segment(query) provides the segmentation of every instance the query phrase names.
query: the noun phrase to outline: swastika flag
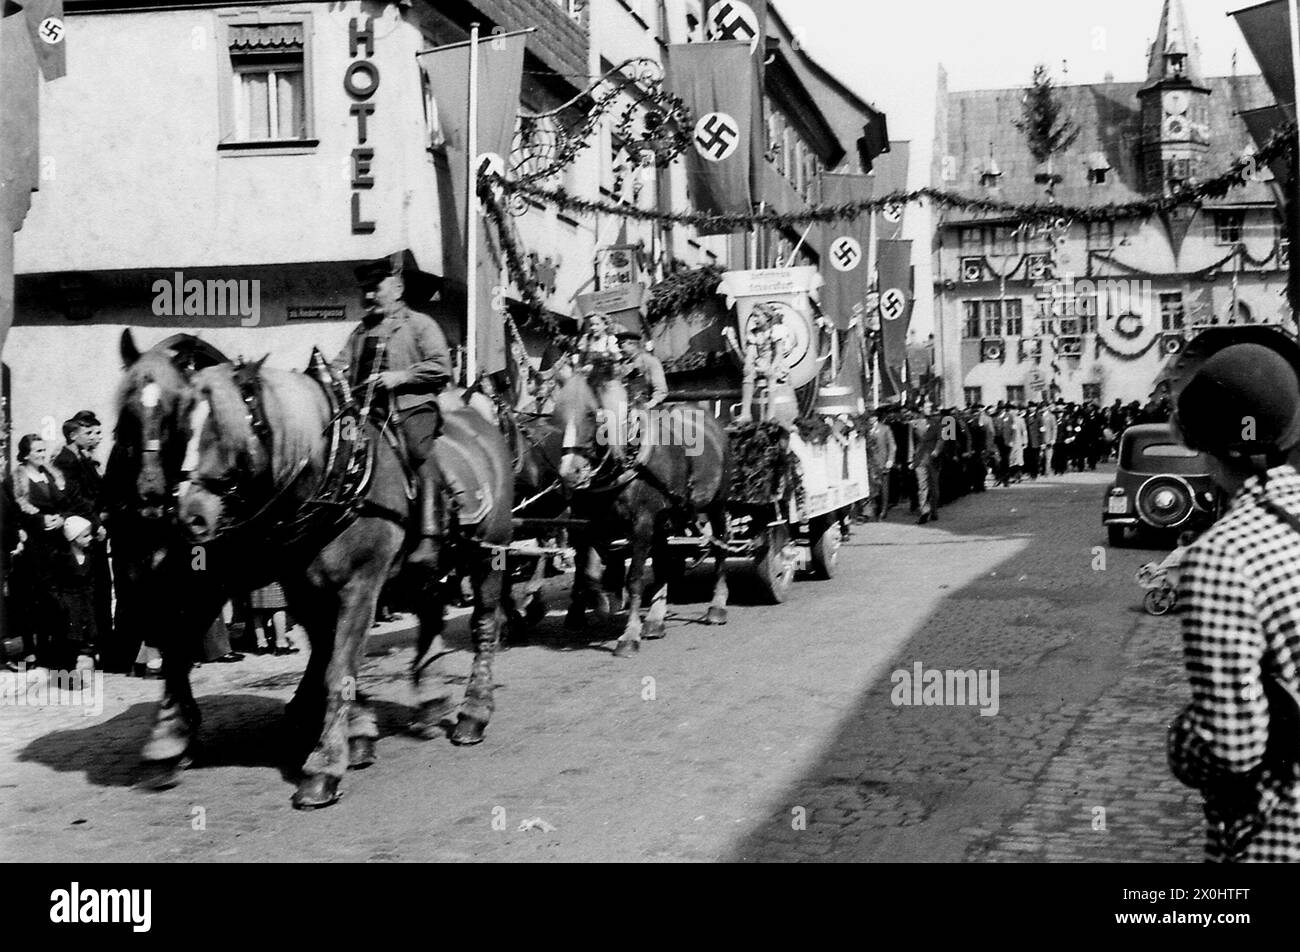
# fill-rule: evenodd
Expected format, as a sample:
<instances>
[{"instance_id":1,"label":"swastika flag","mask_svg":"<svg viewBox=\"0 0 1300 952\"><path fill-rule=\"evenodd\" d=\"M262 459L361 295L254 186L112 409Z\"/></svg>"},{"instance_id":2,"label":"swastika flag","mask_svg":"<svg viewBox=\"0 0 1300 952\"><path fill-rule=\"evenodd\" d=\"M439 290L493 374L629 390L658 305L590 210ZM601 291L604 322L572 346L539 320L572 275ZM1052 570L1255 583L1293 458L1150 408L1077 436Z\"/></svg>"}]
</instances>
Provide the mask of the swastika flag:
<instances>
[{"instance_id":1,"label":"swastika flag","mask_svg":"<svg viewBox=\"0 0 1300 952\"><path fill-rule=\"evenodd\" d=\"M821 294L821 305L826 318L837 328L843 330L863 315L863 306L870 282L867 257L869 249L869 218L865 214L851 220L830 222L820 226L821 239L818 245L822 258L821 272L825 282ZM822 203L834 205L869 199L873 193L873 177L854 174L823 174L821 184Z\"/></svg>"},{"instance_id":2,"label":"swastika flag","mask_svg":"<svg viewBox=\"0 0 1300 952\"><path fill-rule=\"evenodd\" d=\"M752 131L754 85L735 80L753 71L749 41L740 38L713 42L671 45L667 55L667 79L670 91L681 99L696 121L692 133L692 148L685 152L688 188L694 207L703 212L725 214L750 212L752 199L751 180L752 158L749 143ZM740 227L716 231L736 231Z\"/></svg>"},{"instance_id":3,"label":"swastika flag","mask_svg":"<svg viewBox=\"0 0 1300 952\"><path fill-rule=\"evenodd\" d=\"M879 286L881 290L881 314L880 331L885 365L890 368L901 368L906 360L906 341L913 301L913 287L910 240L879 240L878 245ZM904 299L900 308L899 295L889 291L901 291Z\"/></svg>"}]
</instances>

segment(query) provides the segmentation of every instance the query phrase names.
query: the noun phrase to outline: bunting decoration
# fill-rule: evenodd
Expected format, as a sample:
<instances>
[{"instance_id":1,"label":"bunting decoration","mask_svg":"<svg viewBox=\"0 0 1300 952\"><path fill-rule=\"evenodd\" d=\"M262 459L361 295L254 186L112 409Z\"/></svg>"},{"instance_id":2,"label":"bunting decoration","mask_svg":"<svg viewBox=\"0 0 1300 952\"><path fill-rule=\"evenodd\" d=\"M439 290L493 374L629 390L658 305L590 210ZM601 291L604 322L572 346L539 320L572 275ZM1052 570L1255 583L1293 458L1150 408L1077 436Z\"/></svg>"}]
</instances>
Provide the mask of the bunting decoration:
<instances>
[{"instance_id":1,"label":"bunting decoration","mask_svg":"<svg viewBox=\"0 0 1300 952\"><path fill-rule=\"evenodd\" d=\"M1296 123L1288 123L1251 155L1237 159L1222 173L1194 184L1187 184L1166 195L1126 202L1079 206L1048 202L1022 203L965 195L929 186L833 205L821 203L795 212L663 212L577 197L560 188L550 190L526 182L513 182L495 173L487 173L506 193L517 193L571 214L605 215L730 232L753 227L800 228L814 222L847 221L894 206L927 202L939 211L957 210L968 213L996 215L1027 223L1060 225L1149 219L1170 209L1196 205L1208 199L1219 199L1252 179L1261 164L1269 164L1289 149L1296 135Z\"/></svg>"}]
</instances>

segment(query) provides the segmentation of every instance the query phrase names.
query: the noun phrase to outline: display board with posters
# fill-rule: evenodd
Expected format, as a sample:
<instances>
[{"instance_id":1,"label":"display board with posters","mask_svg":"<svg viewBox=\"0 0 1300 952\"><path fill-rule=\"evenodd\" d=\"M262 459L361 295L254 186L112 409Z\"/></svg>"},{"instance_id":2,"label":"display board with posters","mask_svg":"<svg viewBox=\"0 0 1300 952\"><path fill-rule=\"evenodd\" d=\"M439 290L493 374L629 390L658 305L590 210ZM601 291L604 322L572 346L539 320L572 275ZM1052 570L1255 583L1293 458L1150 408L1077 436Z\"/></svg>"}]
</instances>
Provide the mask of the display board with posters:
<instances>
[{"instance_id":1,"label":"display board with posters","mask_svg":"<svg viewBox=\"0 0 1300 952\"><path fill-rule=\"evenodd\" d=\"M579 317L584 319L594 313L602 313L608 315L614 323L626 329L640 333L644 332L643 321L643 308L646 292L644 285L636 283L617 286L604 290L577 295L576 301Z\"/></svg>"},{"instance_id":2,"label":"display board with posters","mask_svg":"<svg viewBox=\"0 0 1300 952\"><path fill-rule=\"evenodd\" d=\"M820 368L815 322L812 311L812 302L822 284L822 278L815 266L751 270L724 272L717 292L725 297L728 307L735 307L738 330L741 342L748 336L755 306L761 303L780 316L786 359L790 374L790 384L798 389L813 380Z\"/></svg>"}]
</instances>

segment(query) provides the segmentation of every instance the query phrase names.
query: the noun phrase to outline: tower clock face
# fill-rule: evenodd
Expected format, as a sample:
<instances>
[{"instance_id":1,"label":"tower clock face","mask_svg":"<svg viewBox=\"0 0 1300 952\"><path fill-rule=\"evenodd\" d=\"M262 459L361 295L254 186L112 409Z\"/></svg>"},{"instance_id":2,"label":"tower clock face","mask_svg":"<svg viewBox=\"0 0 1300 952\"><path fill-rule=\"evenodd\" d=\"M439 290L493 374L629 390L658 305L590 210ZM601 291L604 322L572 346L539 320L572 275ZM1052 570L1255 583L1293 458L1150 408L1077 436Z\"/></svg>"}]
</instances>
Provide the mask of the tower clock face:
<instances>
[{"instance_id":1,"label":"tower clock face","mask_svg":"<svg viewBox=\"0 0 1300 952\"><path fill-rule=\"evenodd\" d=\"M1166 118L1165 127L1165 132L1166 138L1173 139L1181 139L1186 137L1189 128L1186 120L1180 116L1170 116Z\"/></svg>"},{"instance_id":2,"label":"tower clock face","mask_svg":"<svg viewBox=\"0 0 1300 952\"><path fill-rule=\"evenodd\" d=\"M1171 116L1181 116L1186 112L1189 104L1189 96L1185 91L1179 90L1166 92L1163 98L1164 111Z\"/></svg>"}]
</instances>

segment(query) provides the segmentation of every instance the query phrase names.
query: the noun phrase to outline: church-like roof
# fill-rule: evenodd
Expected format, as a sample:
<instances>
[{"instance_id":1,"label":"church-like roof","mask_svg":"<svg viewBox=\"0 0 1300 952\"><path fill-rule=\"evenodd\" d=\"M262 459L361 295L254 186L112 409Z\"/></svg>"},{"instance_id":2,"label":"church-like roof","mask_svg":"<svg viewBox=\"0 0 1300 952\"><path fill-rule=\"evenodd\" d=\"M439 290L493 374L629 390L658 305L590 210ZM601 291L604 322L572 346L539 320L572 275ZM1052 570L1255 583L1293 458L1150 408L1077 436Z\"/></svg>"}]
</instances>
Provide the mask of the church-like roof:
<instances>
[{"instance_id":1,"label":"church-like roof","mask_svg":"<svg viewBox=\"0 0 1300 952\"><path fill-rule=\"evenodd\" d=\"M935 149L936 185L959 193L1019 203L1046 201L1044 186L1034 181L1041 168L1031 154L1024 136L1013 124L1022 116L1023 87L1001 89L940 93ZM1057 203L1088 205L1124 202L1144 198L1140 166L1140 106L1137 93L1147 82L1106 83L1055 87L1064 115L1082 131L1069 149L1053 157L1053 172L1063 178L1054 191ZM1201 169L1201 178L1218 174L1256 146L1238 112L1271 105L1274 99L1259 74L1201 80L1211 92L1208 101L1208 128L1210 144ZM1273 194L1267 182L1253 182L1230 191L1224 200L1210 204L1273 203ZM1108 166L1104 184L1089 184L1089 169ZM986 187L981 176L993 166L1000 175L992 179L997 187ZM943 215L946 222L986 216L952 212Z\"/></svg>"},{"instance_id":2,"label":"church-like roof","mask_svg":"<svg viewBox=\"0 0 1300 952\"><path fill-rule=\"evenodd\" d=\"M1165 0L1156 37L1149 52L1146 86L1167 79L1165 55L1180 54L1186 57L1183 77L1196 85L1203 85L1200 66L1200 54L1189 28L1182 0Z\"/></svg>"}]
</instances>

